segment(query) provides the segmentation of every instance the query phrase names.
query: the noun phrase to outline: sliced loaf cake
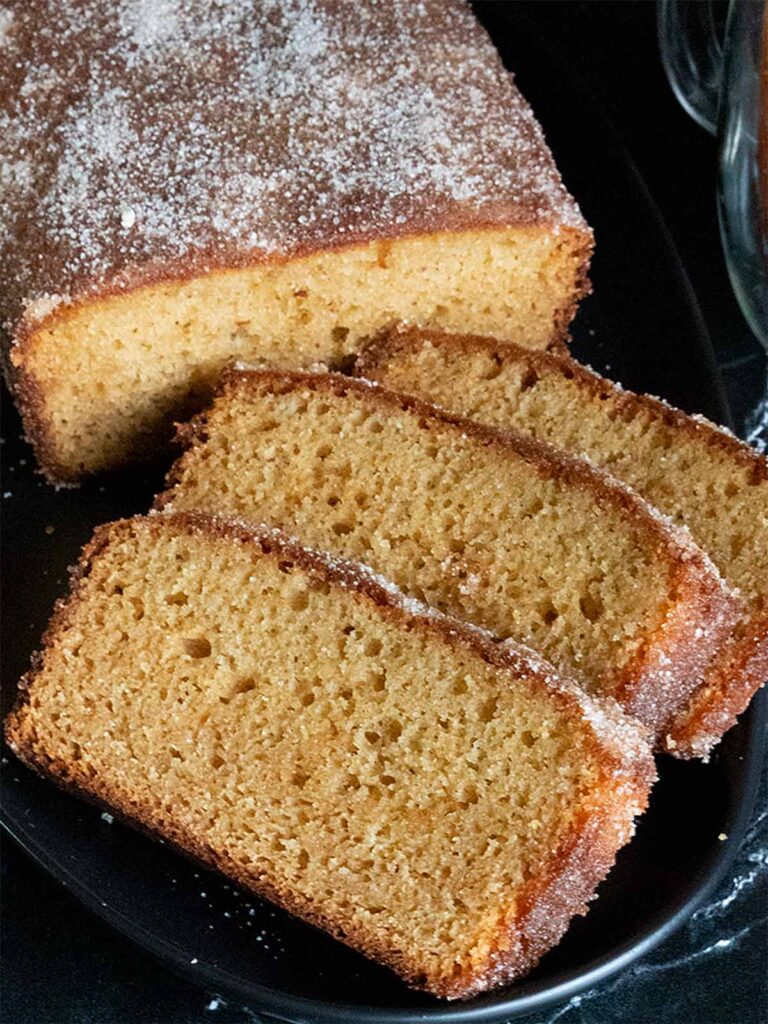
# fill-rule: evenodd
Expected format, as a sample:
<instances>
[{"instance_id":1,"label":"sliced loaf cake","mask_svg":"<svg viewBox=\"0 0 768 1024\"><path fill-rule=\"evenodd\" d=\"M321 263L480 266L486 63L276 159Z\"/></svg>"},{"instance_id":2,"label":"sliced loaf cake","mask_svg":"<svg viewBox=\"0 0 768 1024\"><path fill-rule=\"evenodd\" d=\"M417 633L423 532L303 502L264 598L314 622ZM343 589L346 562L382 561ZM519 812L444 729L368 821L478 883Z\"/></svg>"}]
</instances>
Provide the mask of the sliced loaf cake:
<instances>
[{"instance_id":1,"label":"sliced loaf cake","mask_svg":"<svg viewBox=\"0 0 768 1024\"><path fill-rule=\"evenodd\" d=\"M229 371L210 410L180 431L189 448L172 470L169 490L158 499L158 508L224 513L278 526L300 536L308 544L371 565L413 597L492 631L496 637L529 643L560 667L580 673L591 692L611 695L659 735L670 728L738 614L737 604L706 557L689 540L630 490L583 461L519 434L505 433L449 416L418 400L340 375L260 370Z\"/></svg>"},{"instance_id":2,"label":"sliced loaf cake","mask_svg":"<svg viewBox=\"0 0 768 1024\"><path fill-rule=\"evenodd\" d=\"M109 807L397 971L411 984L448 998L463 997L519 977L558 939L574 913L581 913L633 828L633 818L644 808L655 769L642 730L609 702L594 701L523 648L496 645L480 632L415 605L362 569L306 550L275 531L199 516L154 516L111 524L98 529L73 578L71 594L56 610L36 665L23 684L21 701L6 723L6 737L21 758L43 774Z\"/></svg>"},{"instance_id":3,"label":"sliced loaf cake","mask_svg":"<svg viewBox=\"0 0 768 1024\"><path fill-rule=\"evenodd\" d=\"M483 423L514 428L587 457L627 483L673 519L689 528L695 541L710 555L728 583L741 592L746 611L705 682L692 696L687 713L680 714L665 736L665 745L683 756L705 756L746 707L755 691L768 679L768 459L728 433L699 417L691 417L654 398L630 393L562 354L535 354L493 339L401 328L383 335L372 342L357 362L356 372L400 391L405 391Z\"/></svg>"}]
</instances>

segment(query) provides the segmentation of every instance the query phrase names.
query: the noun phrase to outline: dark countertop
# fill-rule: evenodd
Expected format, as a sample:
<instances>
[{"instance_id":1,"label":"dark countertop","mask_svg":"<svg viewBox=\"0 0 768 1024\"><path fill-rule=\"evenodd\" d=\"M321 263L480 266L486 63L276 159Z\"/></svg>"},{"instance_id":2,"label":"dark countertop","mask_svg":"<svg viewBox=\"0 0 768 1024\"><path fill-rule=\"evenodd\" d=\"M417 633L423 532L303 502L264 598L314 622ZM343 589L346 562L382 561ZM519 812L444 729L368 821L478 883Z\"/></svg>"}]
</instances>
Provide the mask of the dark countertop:
<instances>
[{"instance_id":1,"label":"dark countertop","mask_svg":"<svg viewBox=\"0 0 768 1024\"><path fill-rule=\"evenodd\" d=\"M510 3L564 51L610 113L665 217L699 299L722 368L737 427L742 431L765 386L765 358L746 327L730 290L718 239L714 193L716 144L680 111L665 82L656 48L654 4L647 2ZM2 871L3 919L2 1020L7 1024L250 1024L260 1018L192 985L125 940L79 905L7 840L3 844ZM712 899L686 926L646 958L606 984L548 1012L521 1019L527 1024L756 1024L768 1018L768 783L763 789L752 827L729 876Z\"/></svg>"}]
</instances>

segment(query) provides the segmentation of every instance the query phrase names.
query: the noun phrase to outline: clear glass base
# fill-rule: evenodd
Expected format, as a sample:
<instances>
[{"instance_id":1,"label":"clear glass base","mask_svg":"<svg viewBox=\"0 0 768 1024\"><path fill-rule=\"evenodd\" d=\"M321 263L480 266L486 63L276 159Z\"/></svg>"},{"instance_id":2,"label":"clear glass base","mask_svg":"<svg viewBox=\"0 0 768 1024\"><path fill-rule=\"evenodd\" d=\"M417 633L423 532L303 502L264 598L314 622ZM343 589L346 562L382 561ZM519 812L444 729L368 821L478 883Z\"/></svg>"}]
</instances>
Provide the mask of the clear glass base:
<instances>
[{"instance_id":1,"label":"clear glass base","mask_svg":"<svg viewBox=\"0 0 768 1024\"><path fill-rule=\"evenodd\" d=\"M747 417L745 424L745 440L761 452L768 452L768 376L765 384L762 398Z\"/></svg>"}]
</instances>

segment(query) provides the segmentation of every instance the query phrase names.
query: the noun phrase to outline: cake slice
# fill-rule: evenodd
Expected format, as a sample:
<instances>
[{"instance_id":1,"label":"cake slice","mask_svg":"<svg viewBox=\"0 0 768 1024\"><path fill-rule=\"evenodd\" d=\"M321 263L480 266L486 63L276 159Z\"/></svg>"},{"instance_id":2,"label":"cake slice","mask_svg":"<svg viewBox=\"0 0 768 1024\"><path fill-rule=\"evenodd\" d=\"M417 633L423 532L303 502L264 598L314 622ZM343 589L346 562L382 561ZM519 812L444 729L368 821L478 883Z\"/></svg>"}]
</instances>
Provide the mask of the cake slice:
<instances>
[{"instance_id":1,"label":"cake slice","mask_svg":"<svg viewBox=\"0 0 768 1024\"><path fill-rule=\"evenodd\" d=\"M36 665L23 684L21 701L6 723L6 736L19 757L39 772L96 800L397 971L409 983L446 998L464 997L521 976L561 936L573 914L586 912L587 901L633 830L633 818L644 808L655 770L643 730L611 704L592 700L528 650L495 644L485 635L414 604L363 569L307 550L275 531L195 515L155 516L102 526L84 553L69 596L56 610Z\"/></svg>"},{"instance_id":2,"label":"cake slice","mask_svg":"<svg viewBox=\"0 0 768 1024\"><path fill-rule=\"evenodd\" d=\"M768 460L729 433L699 417L690 417L655 398L629 393L566 356L546 353L536 354L498 340L408 329L390 331L372 342L359 358L355 372L479 421L501 427L512 427L587 457L627 483L674 520L688 527L695 541L710 555L728 583L740 592L746 608L721 656L710 669L705 685L694 691L686 714L681 712L663 739L668 748L684 756L705 756L748 704L755 691L768 679Z\"/></svg>"},{"instance_id":3,"label":"cake slice","mask_svg":"<svg viewBox=\"0 0 768 1024\"><path fill-rule=\"evenodd\" d=\"M562 669L577 672L591 692L611 695L659 736L669 729L738 614L738 605L709 561L689 540L634 493L585 462L519 434L505 433L449 416L420 401L342 375L234 369L225 376L212 408L180 432L189 447L171 472L170 489L157 500L160 508L224 513L284 528L310 545L365 563L394 581L406 594L489 630L497 637L529 643Z\"/></svg>"},{"instance_id":4,"label":"cake slice","mask_svg":"<svg viewBox=\"0 0 768 1024\"><path fill-rule=\"evenodd\" d=\"M544 348L564 337L586 282L593 235L561 181L540 127L464 0L390 0L378 4L295 0L188 0L178 3L27 0L5 17L0 55L0 161L4 168L0 213L0 319L8 326L7 366L30 439L49 478L62 483L148 455L172 438L172 421L203 405L221 368L234 357L296 366L344 358L357 349L360 338L399 318L450 329L477 329Z\"/></svg>"}]
</instances>

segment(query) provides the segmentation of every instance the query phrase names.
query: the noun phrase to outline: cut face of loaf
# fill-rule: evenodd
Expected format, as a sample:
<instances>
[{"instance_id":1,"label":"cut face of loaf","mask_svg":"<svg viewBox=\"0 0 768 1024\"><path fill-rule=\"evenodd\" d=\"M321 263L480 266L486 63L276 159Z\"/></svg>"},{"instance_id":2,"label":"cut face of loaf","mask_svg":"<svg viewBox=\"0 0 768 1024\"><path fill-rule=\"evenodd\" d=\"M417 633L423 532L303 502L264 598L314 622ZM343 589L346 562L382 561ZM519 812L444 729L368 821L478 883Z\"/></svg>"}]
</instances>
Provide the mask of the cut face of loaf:
<instances>
[{"instance_id":1,"label":"cut face of loaf","mask_svg":"<svg viewBox=\"0 0 768 1024\"><path fill-rule=\"evenodd\" d=\"M741 713L768 676L768 459L704 419L690 417L658 400L629 393L566 356L547 353L536 354L495 339L401 328L381 336L369 345L357 362L356 373L483 423L518 429L568 450L581 453L627 483L679 524L688 527L695 541L709 554L729 585L739 590L746 609L703 685L693 693L687 712L679 714L663 739L670 750L685 756L705 756Z\"/></svg>"},{"instance_id":2,"label":"cut face of loaf","mask_svg":"<svg viewBox=\"0 0 768 1024\"><path fill-rule=\"evenodd\" d=\"M586 256L584 240L572 233L555 238L548 230L525 228L434 235L362 245L278 263L177 280L85 302L54 315L22 339L11 354L12 374L27 433L44 470L53 482L73 482L85 475L145 458L170 445L174 419L182 419L204 406L223 367L234 359L291 366L339 362L357 350L365 337L403 316L436 327L492 331L542 347L562 336L575 306L576 283ZM555 310L568 306L563 327L554 326ZM494 279L494 295L487 292L488 267Z\"/></svg>"},{"instance_id":3,"label":"cut face of loaf","mask_svg":"<svg viewBox=\"0 0 768 1024\"><path fill-rule=\"evenodd\" d=\"M705 556L636 495L583 462L519 435L506 434L447 416L430 405L339 375L236 370L228 373L210 410L180 432L189 449L172 470L169 490L158 501L158 508L222 513L277 526L301 537L307 544L369 564L413 597L490 630L497 638L527 642L560 667L577 672L591 692L610 695L657 733L669 726L735 619L736 605Z\"/></svg>"},{"instance_id":4,"label":"cut face of loaf","mask_svg":"<svg viewBox=\"0 0 768 1024\"><path fill-rule=\"evenodd\" d=\"M6 723L6 737L22 759L49 777L104 804L399 972L409 983L447 998L463 997L521 976L560 937L573 913L585 913L587 901L632 832L634 816L642 810L655 772L643 731L611 705L592 700L528 651L500 647L480 633L407 602L364 570L308 551L274 531L198 516L154 516L100 527L84 554L69 597L57 608L35 667L23 684L21 701Z\"/></svg>"},{"instance_id":5,"label":"cut face of loaf","mask_svg":"<svg viewBox=\"0 0 768 1024\"><path fill-rule=\"evenodd\" d=\"M586 285L592 234L563 184L536 120L465 0L388 0L385 4L255 0L188 0L174 6L172 31L147 30L144 4L32 0L14 5L3 39L0 102L0 160L12 170L3 184L0 247L0 321L8 324L12 344L6 362L30 439L49 478L64 482L150 455L171 441L172 423L205 405L221 367L236 358L295 366L342 359L356 350L360 338L400 318L451 330L472 328L544 347L563 338Z\"/></svg>"}]
</instances>

